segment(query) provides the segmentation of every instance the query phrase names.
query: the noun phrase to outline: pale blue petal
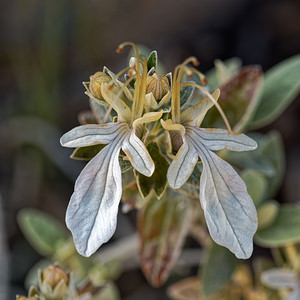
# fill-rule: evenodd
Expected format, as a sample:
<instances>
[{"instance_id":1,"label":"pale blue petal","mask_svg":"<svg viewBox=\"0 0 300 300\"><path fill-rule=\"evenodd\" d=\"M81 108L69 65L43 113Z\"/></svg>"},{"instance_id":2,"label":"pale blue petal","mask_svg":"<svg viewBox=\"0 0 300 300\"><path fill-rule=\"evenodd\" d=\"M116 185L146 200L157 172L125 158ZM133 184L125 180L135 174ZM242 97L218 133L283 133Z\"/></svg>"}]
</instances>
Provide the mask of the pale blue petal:
<instances>
[{"instance_id":1,"label":"pale blue petal","mask_svg":"<svg viewBox=\"0 0 300 300\"><path fill-rule=\"evenodd\" d=\"M257 144L254 140L243 134L237 134L235 133L229 134L227 130L221 129L206 129L188 126L186 126L186 132L190 135L199 140L209 149L214 151L221 150L225 148L230 150L239 151L244 151L253 150L257 148Z\"/></svg>"},{"instance_id":2,"label":"pale blue petal","mask_svg":"<svg viewBox=\"0 0 300 300\"><path fill-rule=\"evenodd\" d=\"M171 187L177 189L181 187L188 179L193 171L198 159L198 154L194 146L190 143L183 137L184 142L177 154L175 158L170 165L168 169L167 176L168 182Z\"/></svg>"},{"instance_id":3,"label":"pale blue petal","mask_svg":"<svg viewBox=\"0 0 300 300\"><path fill-rule=\"evenodd\" d=\"M200 157L203 163L203 169L200 180L200 200L204 213L210 234L213 240L217 243L226 247L236 255L236 257L245 259L251 256L253 249L253 236L257 229L257 215L255 207L251 198L247 192L246 185L234 169L226 162L220 158L214 153L207 149L200 139L196 140L194 135L185 138L191 141L197 150Z\"/></svg>"},{"instance_id":4,"label":"pale blue petal","mask_svg":"<svg viewBox=\"0 0 300 300\"><path fill-rule=\"evenodd\" d=\"M109 123L105 124L89 124L76 127L71 130L63 135L60 140L62 146L69 147L80 147L87 146L95 144L106 144L110 143L115 140L115 138L119 135L121 131L128 129L128 125L125 123Z\"/></svg>"},{"instance_id":5,"label":"pale blue petal","mask_svg":"<svg viewBox=\"0 0 300 300\"><path fill-rule=\"evenodd\" d=\"M67 209L66 218L67 227L71 230L77 251L82 255L89 256L95 252L101 245L109 240L115 231L117 220L117 213L122 191L121 172L118 158L121 145L124 134L120 134L115 141L104 148L88 163L81 173L76 182L74 191Z\"/></svg>"},{"instance_id":6,"label":"pale blue petal","mask_svg":"<svg viewBox=\"0 0 300 300\"><path fill-rule=\"evenodd\" d=\"M137 171L144 175L149 177L153 174L155 167L154 163L150 155L149 154L147 149L144 144L136 135L133 129L127 135L123 142L122 149L126 154L132 165Z\"/></svg>"}]
</instances>

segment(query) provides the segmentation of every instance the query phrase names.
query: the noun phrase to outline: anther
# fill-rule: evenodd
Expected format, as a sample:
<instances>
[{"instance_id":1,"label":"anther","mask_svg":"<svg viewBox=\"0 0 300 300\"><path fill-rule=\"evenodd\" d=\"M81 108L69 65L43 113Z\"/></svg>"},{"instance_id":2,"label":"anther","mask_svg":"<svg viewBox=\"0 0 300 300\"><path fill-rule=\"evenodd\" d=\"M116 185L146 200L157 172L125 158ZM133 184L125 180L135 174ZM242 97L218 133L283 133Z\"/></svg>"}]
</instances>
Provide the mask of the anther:
<instances>
[{"instance_id":1,"label":"anther","mask_svg":"<svg viewBox=\"0 0 300 300\"><path fill-rule=\"evenodd\" d=\"M204 86L208 85L207 84L207 81L206 77L202 77L204 78L201 78L201 81Z\"/></svg>"},{"instance_id":2,"label":"anther","mask_svg":"<svg viewBox=\"0 0 300 300\"><path fill-rule=\"evenodd\" d=\"M199 66L200 64L200 63L197 58L194 58L194 56L192 62L193 66Z\"/></svg>"},{"instance_id":3,"label":"anther","mask_svg":"<svg viewBox=\"0 0 300 300\"><path fill-rule=\"evenodd\" d=\"M120 46L119 46L116 51L118 53L122 53L124 51L124 47Z\"/></svg>"}]
</instances>

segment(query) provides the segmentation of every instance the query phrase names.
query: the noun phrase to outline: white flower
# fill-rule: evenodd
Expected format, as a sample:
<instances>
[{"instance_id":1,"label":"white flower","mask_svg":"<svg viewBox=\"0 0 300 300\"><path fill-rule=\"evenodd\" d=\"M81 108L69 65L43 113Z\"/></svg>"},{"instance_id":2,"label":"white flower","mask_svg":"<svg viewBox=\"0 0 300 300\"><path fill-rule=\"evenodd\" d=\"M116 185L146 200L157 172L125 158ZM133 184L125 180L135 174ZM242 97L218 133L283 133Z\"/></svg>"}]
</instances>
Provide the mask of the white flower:
<instances>
[{"instance_id":1,"label":"white flower","mask_svg":"<svg viewBox=\"0 0 300 300\"><path fill-rule=\"evenodd\" d=\"M137 135L142 124L157 121L161 116L163 112L154 112L143 114L143 107L145 99L146 75L147 63L144 59L141 63L143 67L143 75L137 69L133 77L136 77L136 86L131 107L121 96L122 92L127 92L125 84L119 88L119 92L115 92L107 82L100 83L101 93L105 101L118 113L118 122L105 124L85 125L77 127L62 136L61 141L62 146L69 147L82 147L97 144L108 144L85 166L75 183L75 187L66 214L66 225L72 232L75 245L79 253L85 256L90 256L104 243L110 239L116 228L118 208L122 192L122 186L121 171L119 163L119 154L122 149L135 169L146 176L151 176L154 171L155 166L144 144ZM138 53L136 53L139 61Z\"/></svg>"},{"instance_id":2,"label":"white flower","mask_svg":"<svg viewBox=\"0 0 300 300\"><path fill-rule=\"evenodd\" d=\"M230 133L226 130L220 129L204 129L199 127L206 113L213 104L218 98L220 93L218 89L212 95L192 106L180 113L180 109L175 101L179 101L178 95L172 93L172 120L165 121L161 120L163 127L170 132L171 137L180 147L168 170L167 177L171 187L177 189L181 187L188 179L192 172L199 157L203 165L203 170L200 179L200 200L211 237L217 243L228 248L239 258L247 259L251 256L253 249L253 236L257 229L257 215L255 207L251 198L247 192L246 185L232 166L212 152L224 149L239 151L246 151L256 149L257 145L255 141L243 134ZM191 85L201 88L201 86L191 83L180 84L181 78L176 76L176 70L174 76L172 92L180 90L177 85L184 86ZM177 72L183 76L184 72L179 71ZM184 64L180 68L186 68Z\"/></svg>"}]
</instances>

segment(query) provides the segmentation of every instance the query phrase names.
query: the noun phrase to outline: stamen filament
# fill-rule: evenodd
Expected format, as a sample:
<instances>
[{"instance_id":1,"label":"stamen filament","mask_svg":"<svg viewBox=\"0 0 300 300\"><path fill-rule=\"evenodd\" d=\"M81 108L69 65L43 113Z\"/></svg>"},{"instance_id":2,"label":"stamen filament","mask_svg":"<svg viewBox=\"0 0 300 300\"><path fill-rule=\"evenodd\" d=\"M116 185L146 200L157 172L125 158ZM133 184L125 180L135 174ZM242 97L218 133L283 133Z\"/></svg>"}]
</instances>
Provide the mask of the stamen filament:
<instances>
[{"instance_id":1,"label":"stamen filament","mask_svg":"<svg viewBox=\"0 0 300 300\"><path fill-rule=\"evenodd\" d=\"M142 56L142 60L137 62L142 64L143 73L141 77L140 73L139 72L137 76L136 85L134 99L132 113L132 122L136 119L141 117L143 113L144 105L145 101L146 89L147 67L147 62L146 57Z\"/></svg>"},{"instance_id":2,"label":"stamen filament","mask_svg":"<svg viewBox=\"0 0 300 300\"><path fill-rule=\"evenodd\" d=\"M117 79L124 73L134 68L132 67L126 67L126 68L122 70L115 75L113 79Z\"/></svg>"},{"instance_id":3,"label":"stamen filament","mask_svg":"<svg viewBox=\"0 0 300 300\"><path fill-rule=\"evenodd\" d=\"M185 72L186 66L187 64L191 63L195 66L199 64L199 63L196 57L188 57L183 63L179 65L175 68L173 77L172 94L171 107L172 115L172 119L173 123L180 123L180 84Z\"/></svg>"},{"instance_id":4,"label":"stamen filament","mask_svg":"<svg viewBox=\"0 0 300 300\"><path fill-rule=\"evenodd\" d=\"M192 76L193 73L197 74L200 80L203 85L207 85L207 83L205 75L200 72L196 69L191 67L187 68L189 67L185 67L186 70L185 70L188 76Z\"/></svg>"},{"instance_id":5,"label":"stamen filament","mask_svg":"<svg viewBox=\"0 0 300 300\"><path fill-rule=\"evenodd\" d=\"M220 114L223 119L229 133L230 134L232 134L232 130L228 120L223 110L216 100L213 98L211 94L207 91L200 85L193 82L186 82L182 84L181 83L181 88L185 87L186 86L193 86L199 89L206 95L207 95L210 100L211 100L218 110Z\"/></svg>"},{"instance_id":6,"label":"stamen filament","mask_svg":"<svg viewBox=\"0 0 300 300\"><path fill-rule=\"evenodd\" d=\"M120 44L117 50L117 52L122 52L123 48L126 46L131 46L133 49L135 53L137 61L136 68L136 79L133 102L132 111L132 118L131 122L132 122L136 119L142 116L144 107L146 88L147 66L147 60L145 56L140 57L137 46L134 43L130 42L125 42L121 44ZM140 64L142 64L143 71L141 76L140 69ZM134 69L135 71L135 68L130 68Z\"/></svg>"},{"instance_id":7,"label":"stamen filament","mask_svg":"<svg viewBox=\"0 0 300 300\"><path fill-rule=\"evenodd\" d=\"M138 50L136 44L132 42L125 42L121 44L118 47L117 52L122 52L123 48L126 46L130 46L132 47L134 51L138 62L139 62L140 62L140 59ZM139 63L138 64L137 69L138 73L140 72L140 68Z\"/></svg>"},{"instance_id":8,"label":"stamen filament","mask_svg":"<svg viewBox=\"0 0 300 300\"><path fill-rule=\"evenodd\" d=\"M111 102L103 118L103 122L104 124L107 120L110 114L114 104L121 95L125 90L124 86L125 88L136 76L136 74L135 74L129 78L128 79L124 84L124 85L120 87L120 91L119 91ZM108 83L107 85L109 85Z\"/></svg>"}]
</instances>

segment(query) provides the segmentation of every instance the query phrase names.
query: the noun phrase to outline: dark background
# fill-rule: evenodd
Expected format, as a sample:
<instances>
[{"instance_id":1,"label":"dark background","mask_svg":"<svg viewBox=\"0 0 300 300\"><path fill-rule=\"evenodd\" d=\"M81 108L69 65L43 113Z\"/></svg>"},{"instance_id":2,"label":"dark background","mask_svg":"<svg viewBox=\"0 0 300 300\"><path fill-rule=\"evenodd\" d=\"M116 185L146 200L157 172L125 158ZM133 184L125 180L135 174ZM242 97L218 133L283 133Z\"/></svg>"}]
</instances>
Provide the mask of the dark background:
<instances>
[{"instance_id":1,"label":"dark background","mask_svg":"<svg viewBox=\"0 0 300 300\"><path fill-rule=\"evenodd\" d=\"M225 59L236 56L241 58L244 65L259 64L265 71L280 61L300 52L300 0L180 0L150 0L146 1L128 0L84 0L13 0L1 3L0 18L0 193L2 197L1 210L1 239L7 240L7 245L2 241L0 256L4 264L10 259L9 273L2 269L0 280L3 285L8 279L12 295L22 291L24 277L29 268L39 257L25 241L16 224L16 214L22 207L37 207L57 217L63 222L66 207L73 188L73 182L84 164L69 159L70 150L61 148L58 142L60 135L78 124L77 116L80 111L89 108L81 81L88 81L89 76L99 70L105 65L115 72L127 65L127 54L118 55L115 51L119 43L129 40L158 51L160 61L170 70L187 57L193 55L201 61L200 70L204 72L211 68L215 58ZM263 130L277 129L282 133L286 149L287 168L283 186L276 198L282 202L300 202L300 188L298 171L300 167L299 114L299 96L278 120ZM137 299L145 291L150 299L165 299L163 289L155 290L149 287L140 273L136 271L122 276L118 283L124 299ZM114 239L134 230L134 224L128 223L131 228L127 230L118 229Z\"/></svg>"}]
</instances>

